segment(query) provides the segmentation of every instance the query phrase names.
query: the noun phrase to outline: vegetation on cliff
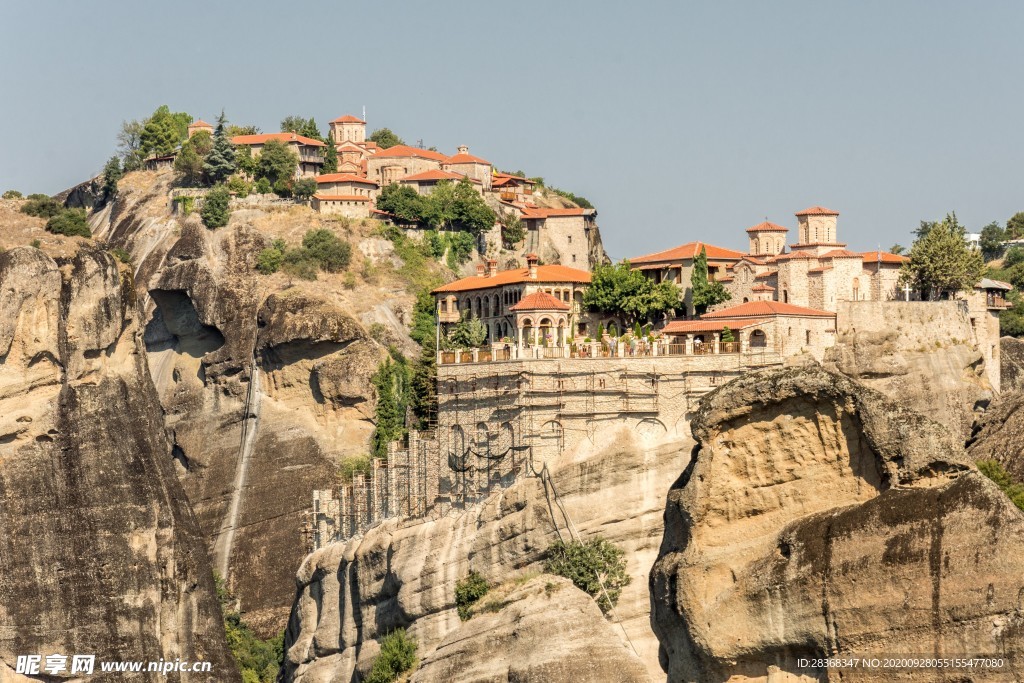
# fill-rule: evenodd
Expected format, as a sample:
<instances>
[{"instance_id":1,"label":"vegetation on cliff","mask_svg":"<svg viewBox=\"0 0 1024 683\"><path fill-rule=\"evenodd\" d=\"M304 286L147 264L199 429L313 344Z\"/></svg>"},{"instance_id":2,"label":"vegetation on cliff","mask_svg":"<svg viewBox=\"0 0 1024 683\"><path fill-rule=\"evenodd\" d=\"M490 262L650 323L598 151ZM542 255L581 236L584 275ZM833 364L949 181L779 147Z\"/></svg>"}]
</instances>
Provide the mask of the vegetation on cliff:
<instances>
[{"instance_id":1,"label":"vegetation on cliff","mask_svg":"<svg viewBox=\"0 0 1024 683\"><path fill-rule=\"evenodd\" d=\"M588 541L557 541L548 548L545 566L546 571L569 579L580 589L594 597L603 613L608 613L617 602L623 588L632 581L626 570L625 552L605 539L599 537Z\"/></svg>"},{"instance_id":2,"label":"vegetation on cliff","mask_svg":"<svg viewBox=\"0 0 1024 683\"><path fill-rule=\"evenodd\" d=\"M474 234L478 234L493 227L497 217L466 177L456 183L445 180L440 181L432 193L425 196L420 194L410 186L394 183L383 188L376 202L377 209L390 213L401 220L426 225L436 229L463 230Z\"/></svg>"},{"instance_id":3,"label":"vegetation on cliff","mask_svg":"<svg viewBox=\"0 0 1024 683\"><path fill-rule=\"evenodd\" d=\"M215 574L215 581L218 599L220 603L228 645L242 675L242 683L275 683L284 657L284 632L266 640L260 639L252 632L239 613L233 606L234 600L228 591L222 578Z\"/></svg>"},{"instance_id":4,"label":"vegetation on cliff","mask_svg":"<svg viewBox=\"0 0 1024 683\"><path fill-rule=\"evenodd\" d=\"M616 264L597 264L592 273L591 284L584 293L583 304L592 310L614 313L626 319L630 325L635 322L647 322L682 306L681 296L678 288L674 283L666 282L655 284L640 271L631 269L628 261L624 260Z\"/></svg>"},{"instance_id":5,"label":"vegetation on cliff","mask_svg":"<svg viewBox=\"0 0 1024 683\"><path fill-rule=\"evenodd\" d=\"M998 486L1011 500L1018 508L1024 510L1024 484L1014 481L1011 476L999 462L993 459L987 459L976 462L978 469Z\"/></svg>"},{"instance_id":6,"label":"vegetation on cliff","mask_svg":"<svg viewBox=\"0 0 1024 683\"><path fill-rule=\"evenodd\" d=\"M392 683L398 680L401 675L415 668L417 661L416 654L417 646L416 641L408 636L405 629L399 628L386 635L380 642L380 653L374 661L366 683Z\"/></svg>"},{"instance_id":7,"label":"vegetation on cliff","mask_svg":"<svg viewBox=\"0 0 1024 683\"><path fill-rule=\"evenodd\" d=\"M490 586L486 579L477 571L471 570L467 576L456 582L455 593L457 611L461 620L466 621L472 617L472 607L490 590Z\"/></svg>"},{"instance_id":8,"label":"vegetation on cliff","mask_svg":"<svg viewBox=\"0 0 1024 683\"><path fill-rule=\"evenodd\" d=\"M966 230L958 223L955 213L947 215L941 222L923 222L917 232L918 238L912 245L909 255L910 260L904 264L901 274L901 282L908 284L918 291L922 300L934 300L952 297L961 291L970 289L979 282L986 270L981 252L970 248L964 238Z\"/></svg>"}]
</instances>

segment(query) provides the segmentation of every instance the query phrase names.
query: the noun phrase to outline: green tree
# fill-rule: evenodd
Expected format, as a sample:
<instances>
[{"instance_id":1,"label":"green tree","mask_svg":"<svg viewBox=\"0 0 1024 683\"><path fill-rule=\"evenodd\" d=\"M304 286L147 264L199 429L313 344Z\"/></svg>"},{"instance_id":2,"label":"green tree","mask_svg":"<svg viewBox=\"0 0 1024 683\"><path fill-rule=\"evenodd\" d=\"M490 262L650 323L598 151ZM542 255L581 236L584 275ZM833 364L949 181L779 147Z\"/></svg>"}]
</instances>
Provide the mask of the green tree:
<instances>
[{"instance_id":1,"label":"green tree","mask_svg":"<svg viewBox=\"0 0 1024 683\"><path fill-rule=\"evenodd\" d=\"M446 339L446 347L451 348L477 348L483 345L487 338L488 329L481 320L464 313L463 318L449 330Z\"/></svg>"},{"instance_id":2,"label":"green tree","mask_svg":"<svg viewBox=\"0 0 1024 683\"><path fill-rule=\"evenodd\" d=\"M570 579L577 587L595 598L602 611L606 613L616 604L623 588L632 581L626 570L625 552L604 538L595 538L586 542L572 541L567 543L560 540L549 546L545 563L545 571Z\"/></svg>"},{"instance_id":3,"label":"green tree","mask_svg":"<svg viewBox=\"0 0 1024 683\"><path fill-rule=\"evenodd\" d=\"M329 272L339 272L348 267L351 257L351 247L348 242L342 240L329 229L319 229L309 231L304 235L302 245L309 257L317 261L322 269Z\"/></svg>"},{"instance_id":4,"label":"green tree","mask_svg":"<svg viewBox=\"0 0 1024 683\"><path fill-rule=\"evenodd\" d=\"M62 205L48 196L44 195L33 194L28 197L26 202L21 205L20 211L28 215L43 218L49 218L55 216L60 213L63 209Z\"/></svg>"},{"instance_id":5,"label":"green tree","mask_svg":"<svg viewBox=\"0 0 1024 683\"><path fill-rule=\"evenodd\" d=\"M123 175L123 173L119 157L115 155L110 158L104 167L103 176L104 180L103 193L103 203L109 202L116 196L118 187L118 182Z\"/></svg>"},{"instance_id":6,"label":"green tree","mask_svg":"<svg viewBox=\"0 0 1024 683\"><path fill-rule=\"evenodd\" d=\"M226 131L226 120L223 110L218 118L218 122L214 133L212 147L207 155L203 164L203 170L208 182L215 184L224 182L236 171L235 150Z\"/></svg>"},{"instance_id":7,"label":"green tree","mask_svg":"<svg viewBox=\"0 0 1024 683\"><path fill-rule=\"evenodd\" d=\"M432 335L422 343L420 354L415 363L412 371L410 405L419 429L426 429L430 426L430 422L436 419L438 408L436 388L437 382L436 347L435 340Z\"/></svg>"},{"instance_id":8,"label":"green tree","mask_svg":"<svg viewBox=\"0 0 1024 683\"><path fill-rule=\"evenodd\" d=\"M425 198L417 193L411 186L392 183L383 188L376 201L376 205L379 210L387 212L402 220L413 222L421 222L427 214L428 208Z\"/></svg>"},{"instance_id":9,"label":"green tree","mask_svg":"<svg viewBox=\"0 0 1024 683\"><path fill-rule=\"evenodd\" d=\"M206 227L212 229L222 227L228 224L231 212L229 206L230 194L226 186L222 184L214 187L206 194L200 214L202 221Z\"/></svg>"},{"instance_id":10,"label":"green tree","mask_svg":"<svg viewBox=\"0 0 1024 683\"><path fill-rule=\"evenodd\" d=\"M247 197L253 189L252 184L239 175L233 175L228 179L227 186L230 192L236 196L242 198Z\"/></svg>"},{"instance_id":11,"label":"green tree","mask_svg":"<svg viewBox=\"0 0 1024 683\"><path fill-rule=\"evenodd\" d=\"M292 132L310 138L325 142L313 117L307 118L292 115L284 118L281 122L281 130L284 132Z\"/></svg>"},{"instance_id":12,"label":"green tree","mask_svg":"<svg viewBox=\"0 0 1024 683\"><path fill-rule=\"evenodd\" d=\"M392 358L387 358L379 367L372 380L377 398L375 413L375 429L371 437L371 452L374 457L386 457L388 443L402 438L405 433L405 414L409 403L410 381L408 364L405 358L396 352Z\"/></svg>"},{"instance_id":13,"label":"green tree","mask_svg":"<svg viewBox=\"0 0 1024 683\"><path fill-rule=\"evenodd\" d=\"M1006 239L1017 239L1024 238L1024 212L1019 212L1006 221Z\"/></svg>"},{"instance_id":14,"label":"green tree","mask_svg":"<svg viewBox=\"0 0 1024 683\"><path fill-rule=\"evenodd\" d=\"M981 252L970 248L964 238L965 230L957 223L955 214L949 214L943 221L932 224L912 246L909 256L910 260L904 264L901 273L901 282L908 283L918 290L923 300L954 297L957 292L971 288L979 282L985 271L984 261Z\"/></svg>"},{"instance_id":15,"label":"green tree","mask_svg":"<svg viewBox=\"0 0 1024 683\"><path fill-rule=\"evenodd\" d=\"M905 247L897 243L892 245L889 249L889 253L898 255L902 254L906 251Z\"/></svg>"},{"instance_id":16,"label":"green tree","mask_svg":"<svg viewBox=\"0 0 1024 683\"><path fill-rule=\"evenodd\" d=\"M258 271L265 275L269 275L278 271L282 266L286 249L283 240L276 240L274 244L270 247L262 250L258 253L256 267Z\"/></svg>"},{"instance_id":17,"label":"green tree","mask_svg":"<svg viewBox=\"0 0 1024 683\"><path fill-rule=\"evenodd\" d=\"M691 275L691 289L692 305L698 315L705 313L710 307L729 300L731 296L720 282L709 280L706 251L702 246L701 252L694 259Z\"/></svg>"},{"instance_id":18,"label":"green tree","mask_svg":"<svg viewBox=\"0 0 1024 683\"><path fill-rule=\"evenodd\" d=\"M309 199L317 190L317 181L312 178L303 178L296 181L293 186L293 193L296 198L303 199Z\"/></svg>"},{"instance_id":19,"label":"green tree","mask_svg":"<svg viewBox=\"0 0 1024 683\"><path fill-rule=\"evenodd\" d=\"M369 140L377 144L380 148L385 149L398 145L405 145L404 141L388 128L384 128L373 131L369 137Z\"/></svg>"},{"instance_id":20,"label":"green tree","mask_svg":"<svg viewBox=\"0 0 1024 683\"><path fill-rule=\"evenodd\" d=\"M162 156L170 154L187 138L187 129L192 120L191 116L183 112L172 113L166 105L161 105L144 124L139 135L139 150L143 158L151 156Z\"/></svg>"},{"instance_id":21,"label":"green tree","mask_svg":"<svg viewBox=\"0 0 1024 683\"><path fill-rule=\"evenodd\" d=\"M524 240L526 236L526 230L523 225L521 220L512 211L507 212L501 212L499 218L502 228L501 227L502 240L506 247L511 248L515 245Z\"/></svg>"},{"instance_id":22,"label":"green tree","mask_svg":"<svg viewBox=\"0 0 1024 683\"><path fill-rule=\"evenodd\" d=\"M82 209L64 209L59 213L50 218L46 225L46 230L52 233L71 236L91 237L91 232L88 226L86 216L86 212Z\"/></svg>"},{"instance_id":23,"label":"green tree","mask_svg":"<svg viewBox=\"0 0 1024 683\"><path fill-rule=\"evenodd\" d=\"M316 280L320 265L318 261L311 257L305 249L300 248L288 250L284 255L281 265L281 270L291 279L298 279L312 281Z\"/></svg>"},{"instance_id":24,"label":"green tree","mask_svg":"<svg viewBox=\"0 0 1024 683\"><path fill-rule=\"evenodd\" d=\"M251 148L246 145L242 145L236 148L235 162L238 171L246 174L251 177L255 177L258 167L258 162L257 158L253 156Z\"/></svg>"},{"instance_id":25,"label":"green tree","mask_svg":"<svg viewBox=\"0 0 1024 683\"><path fill-rule=\"evenodd\" d=\"M455 185L454 192L455 202L453 223L458 227L474 234L478 234L493 227L496 221L496 215L484 201L482 197L474 188L469 179L464 177Z\"/></svg>"},{"instance_id":26,"label":"green tree","mask_svg":"<svg viewBox=\"0 0 1024 683\"><path fill-rule=\"evenodd\" d=\"M323 174L329 174L336 173L338 169L338 157L336 148L333 141L327 141L324 156L324 161L321 172Z\"/></svg>"},{"instance_id":27,"label":"green tree","mask_svg":"<svg viewBox=\"0 0 1024 683\"><path fill-rule=\"evenodd\" d=\"M201 185L203 177L203 168L204 162L203 158L189 140L183 144L181 150L176 157L174 161L174 169L179 174L182 185L189 187L196 187Z\"/></svg>"},{"instance_id":28,"label":"green tree","mask_svg":"<svg viewBox=\"0 0 1024 683\"><path fill-rule=\"evenodd\" d=\"M240 125L229 124L226 128L226 131L229 138L246 135L256 135L260 133L260 129L253 125L240 126Z\"/></svg>"},{"instance_id":29,"label":"green tree","mask_svg":"<svg viewBox=\"0 0 1024 683\"><path fill-rule=\"evenodd\" d=\"M3 199L21 199L23 196L20 191L11 189L4 192L2 196Z\"/></svg>"},{"instance_id":30,"label":"green tree","mask_svg":"<svg viewBox=\"0 0 1024 683\"><path fill-rule=\"evenodd\" d=\"M271 185L275 186L281 181L288 182L292 180L296 172L298 161L297 155L282 142L271 139L264 145L256 163L256 178L266 178Z\"/></svg>"},{"instance_id":31,"label":"green tree","mask_svg":"<svg viewBox=\"0 0 1024 683\"><path fill-rule=\"evenodd\" d=\"M728 326L724 326L722 330L720 340L727 343L736 341L732 331Z\"/></svg>"},{"instance_id":32,"label":"green tree","mask_svg":"<svg viewBox=\"0 0 1024 683\"><path fill-rule=\"evenodd\" d=\"M272 192L272 188L269 182L266 178L260 178L253 184L253 191L258 194L268 194Z\"/></svg>"},{"instance_id":33,"label":"green tree","mask_svg":"<svg viewBox=\"0 0 1024 683\"><path fill-rule=\"evenodd\" d=\"M591 310L612 314L626 318L628 323L636 321L644 322L668 312L681 306L679 290L674 283L666 282L656 285L639 271L631 269L628 261L624 260L617 264L599 264L592 273L591 285L584 294L583 304Z\"/></svg>"},{"instance_id":34,"label":"green tree","mask_svg":"<svg viewBox=\"0 0 1024 683\"><path fill-rule=\"evenodd\" d=\"M399 628L387 634L380 642L380 652L374 661L365 683L394 683L403 674L414 669L417 663L416 654L417 646L416 641L409 637L403 629Z\"/></svg>"},{"instance_id":35,"label":"green tree","mask_svg":"<svg viewBox=\"0 0 1024 683\"><path fill-rule=\"evenodd\" d=\"M455 597L458 615L463 622L472 617L472 606L482 598L489 591L490 586L486 579L478 571L470 570L469 574L464 578L457 581L455 591Z\"/></svg>"},{"instance_id":36,"label":"green tree","mask_svg":"<svg viewBox=\"0 0 1024 683\"><path fill-rule=\"evenodd\" d=\"M982 228L980 235L980 247L982 254L986 260L992 260L998 258L1003 249L1002 242L1006 240L1006 230L1000 226L997 222L993 222Z\"/></svg>"}]
</instances>

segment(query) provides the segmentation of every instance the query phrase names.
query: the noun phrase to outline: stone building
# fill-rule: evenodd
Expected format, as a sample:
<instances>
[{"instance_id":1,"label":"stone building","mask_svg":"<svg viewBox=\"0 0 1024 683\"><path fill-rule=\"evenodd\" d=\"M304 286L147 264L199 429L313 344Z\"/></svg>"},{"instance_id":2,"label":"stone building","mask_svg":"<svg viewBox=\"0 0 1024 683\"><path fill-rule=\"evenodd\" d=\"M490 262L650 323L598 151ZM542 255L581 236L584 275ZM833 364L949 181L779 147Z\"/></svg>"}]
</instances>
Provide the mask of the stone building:
<instances>
[{"instance_id":1,"label":"stone building","mask_svg":"<svg viewBox=\"0 0 1024 683\"><path fill-rule=\"evenodd\" d=\"M379 147L375 142L366 139L366 122L352 115L343 115L329 122L329 139L336 147L338 158L338 172L342 173L366 176L367 170L367 159L379 152Z\"/></svg>"},{"instance_id":2,"label":"stone building","mask_svg":"<svg viewBox=\"0 0 1024 683\"><path fill-rule=\"evenodd\" d=\"M377 183L357 175L344 173L323 174L316 178L318 194L347 195L375 198L378 191Z\"/></svg>"},{"instance_id":3,"label":"stone building","mask_svg":"<svg viewBox=\"0 0 1024 683\"><path fill-rule=\"evenodd\" d=\"M198 132L205 131L212 135L214 131L214 126L200 119L199 119L188 126L188 137L190 138Z\"/></svg>"},{"instance_id":4,"label":"stone building","mask_svg":"<svg viewBox=\"0 0 1024 683\"><path fill-rule=\"evenodd\" d=\"M995 391L1001 391L1001 350L998 312L1011 308L1012 304L1005 298L1005 294L1013 289L1010 283L983 278L967 297L968 313L972 329L978 342L979 349L985 360L986 374Z\"/></svg>"},{"instance_id":5,"label":"stone building","mask_svg":"<svg viewBox=\"0 0 1024 683\"><path fill-rule=\"evenodd\" d=\"M296 177L314 177L318 175L323 164L322 150L326 147L326 143L290 132L235 136L230 141L236 146L244 146L250 149L253 157L258 157L266 143L271 140L275 140L284 144L296 154L298 165L296 173Z\"/></svg>"},{"instance_id":6,"label":"stone building","mask_svg":"<svg viewBox=\"0 0 1024 683\"><path fill-rule=\"evenodd\" d=\"M427 171L439 171L443 162L449 158L445 155L431 150L421 149L404 145L396 145L387 149L381 150L371 156L367 160L366 176L371 180L377 182L380 187L402 180L406 177Z\"/></svg>"},{"instance_id":7,"label":"stone building","mask_svg":"<svg viewBox=\"0 0 1024 683\"><path fill-rule=\"evenodd\" d=\"M490 162L470 154L468 146L460 145L457 154L447 158L442 164L442 170L465 176L480 183L484 191L491 190L493 167Z\"/></svg>"},{"instance_id":8,"label":"stone building","mask_svg":"<svg viewBox=\"0 0 1024 683\"><path fill-rule=\"evenodd\" d=\"M458 183L466 177L458 173L442 170L428 170L405 177L398 181L400 184L409 186L416 190L419 195L428 195L432 193L440 182ZM478 192L482 192L482 184L477 180L470 178L470 182Z\"/></svg>"},{"instance_id":9,"label":"stone building","mask_svg":"<svg viewBox=\"0 0 1024 683\"><path fill-rule=\"evenodd\" d=\"M535 181L520 176L494 171L492 174L490 190L498 195L500 201L512 204L519 203L528 203L534 193Z\"/></svg>"},{"instance_id":10,"label":"stone building","mask_svg":"<svg viewBox=\"0 0 1024 683\"><path fill-rule=\"evenodd\" d=\"M316 193L311 199L311 208L317 212L326 215L337 215L349 218L357 219L370 217L372 209L372 199L364 195L335 195Z\"/></svg>"},{"instance_id":11,"label":"stone building","mask_svg":"<svg viewBox=\"0 0 1024 683\"><path fill-rule=\"evenodd\" d=\"M564 208L558 209L534 207L530 205L516 207L527 230L527 247L539 252L545 244L551 245L567 266L589 268L596 214L596 210L580 208Z\"/></svg>"},{"instance_id":12,"label":"stone building","mask_svg":"<svg viewBox=\"0 0 1024 683\"><path fill-rule=\"evenodd\" d=\"M562 348L570 338L593 334L589 317L582 308L583 293L591 278L589 272L561 265L539 265L536 254L527 254L528 268L498 271L496 259L489 259L486 266L480 265L476 276L463 278L437 288L433 292L443 333L465 316L481 319L488 331L488 342L494 344L503 339L512 340L519 351L539 346Z\"/></svg>"},{"instance_id":13,"label":"stone building","mask_svg":"<svg viewBox=\"0 0 1024 683\"><path fill-rule=\"evenodd\" d=\"M742 252L715 246L699 241L684 244L667 250L630 259L630 264L633 268L641 271L656 283L671 282L677 285L682 291L688 314L693 316L691 277L694 259L703 251L707 257L709 278L721 280L729 277L730 269L745 256Z\"/></svg>"}]
</instances>

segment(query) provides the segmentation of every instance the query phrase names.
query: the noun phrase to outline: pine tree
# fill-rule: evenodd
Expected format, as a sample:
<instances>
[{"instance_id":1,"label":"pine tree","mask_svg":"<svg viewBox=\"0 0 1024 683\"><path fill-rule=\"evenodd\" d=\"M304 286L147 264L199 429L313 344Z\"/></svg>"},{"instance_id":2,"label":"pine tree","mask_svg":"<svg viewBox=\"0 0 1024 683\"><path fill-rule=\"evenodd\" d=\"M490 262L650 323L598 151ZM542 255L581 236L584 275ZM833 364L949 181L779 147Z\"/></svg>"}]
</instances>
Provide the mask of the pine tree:
<instances>
[{"instance_id":1,"label":"pine tree","mask_svg":"<svg viewBox=\"0 0 1024 683\"><path fill-rule=\"evenodd\" d=\"M691 274L692 304L697 314L703 314L710 307L729 300L731 296L720 282L709 280L706 251L703 247L700 253L694 260Z\"/></svg>"},{"instance_id":2,"label":"pine tree","mask_svg":"<svg viewBox=\"0 0 1024 683\"><path fill-rule=\"evenodd\" d=\"M333 141L328 141L324 157L324 163L322 169L322 173L325 174L336 173L338 169L338 160L337 151Z\"/></svg>"},{"instance_id":3,"label":"pine tree","mask_svg":"<svg viewBox=\"0 0 1024 683\"><path fill-rule=\"evenodd\" d=\"M229 203L230 199L230 195L225 185L218 185L207 193L200 213L203 222L206 227L211 229L225 226L228 222L230 215Z\"/></svg>"},{"instance_id":4,"label":"pine tree","mask_svg":"<svg viewBox=\"0 0 1024 683\"><path fill-rule=\"evenodd\" d=\"M123 175L119 157L116 155L110 158L104 168L103 176L104 178L103 199L104 203L110 201L117 194L117 184Z\"/></svg>"},{"instance_id":5,"label":"pine tree","mask_svg":"<svg viewBox=\"0 0 1024 683\"><path fill-rule=\"evenodd\" d=\"M223 182L235 172L236 168L234 147L227 136L225 126L226 119L223 110L218 119L218 124L214 134L213 147L207 155L203 165L203 170L209 183L215 184Z\"/></svg>"}]
</instances>

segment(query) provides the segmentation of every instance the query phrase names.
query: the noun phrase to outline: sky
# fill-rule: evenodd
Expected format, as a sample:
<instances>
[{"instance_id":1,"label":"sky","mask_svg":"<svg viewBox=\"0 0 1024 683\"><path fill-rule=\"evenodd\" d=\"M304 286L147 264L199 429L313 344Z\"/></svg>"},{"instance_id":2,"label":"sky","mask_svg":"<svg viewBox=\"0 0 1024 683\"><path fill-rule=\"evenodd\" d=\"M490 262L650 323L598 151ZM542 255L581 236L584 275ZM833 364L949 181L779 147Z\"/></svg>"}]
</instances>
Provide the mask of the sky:
<instances>
[{"instance_id":1,"label":"sky","mask_svg":"<svg viewBox=\"0 0 1024 683\"><path fill-rule=\"evenodd\" d=\"M1 0L4 30L0 57L0 189L54 193L92 176L114 152L121 121L145 118L162 103L212 122L223 108L230 121L276 132L285 115L313 116L322 127L338 115L367 113L368 131L387 126L404 138L452 154L461 143L502 170L522 170L594 203L606 249L614 259L644 254L695 240L746 250L745 228L767 219L796 230L795 212L815 204L839 211L839 239L859 251L910 243L918 221L940 219L951 210L973 231L1024 209L1022 190L1024 2L910 2L646 2L322 2L176 2Z\"/></svg>"}]
</instances>

